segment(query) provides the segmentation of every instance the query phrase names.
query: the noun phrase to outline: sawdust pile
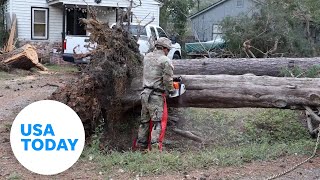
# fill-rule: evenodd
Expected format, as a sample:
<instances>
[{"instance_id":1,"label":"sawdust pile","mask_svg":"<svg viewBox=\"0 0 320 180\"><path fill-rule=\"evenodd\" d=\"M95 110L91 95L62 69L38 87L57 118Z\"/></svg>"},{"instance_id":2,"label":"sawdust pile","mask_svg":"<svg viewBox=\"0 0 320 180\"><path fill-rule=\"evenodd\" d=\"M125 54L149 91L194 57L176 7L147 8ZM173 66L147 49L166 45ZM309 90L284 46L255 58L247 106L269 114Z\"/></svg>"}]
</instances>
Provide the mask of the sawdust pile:
<instances>
[{"instance_id":1,"label":"sawdust pile","mask_svg":"<svg viewBox=\"0 0 320 180\"><path fill-rule=\"evenodd\" d=\"M52 95L52 99L65 103L77 112L84 124L87 137L90 137L96 131L98 127L103 127L104 136L108 142L105 146L112 146L116 144L118 134L120 130L117 126L121 127L124 124L130 124L127 119L123 118L122 106L120 99L125 93L133 77L137 76L141 73L142 59L140 55L137 42L130 34L121 27L111 29L108 25L101 22L94 17L87 19L83 19L83 23L87 24L87 30L91 33L90 38L92 42L97 42L97 48L92 52L92 58L90 63L79 78L79 79L65 87L59 89Z\"/></svg>"}]
</instances>

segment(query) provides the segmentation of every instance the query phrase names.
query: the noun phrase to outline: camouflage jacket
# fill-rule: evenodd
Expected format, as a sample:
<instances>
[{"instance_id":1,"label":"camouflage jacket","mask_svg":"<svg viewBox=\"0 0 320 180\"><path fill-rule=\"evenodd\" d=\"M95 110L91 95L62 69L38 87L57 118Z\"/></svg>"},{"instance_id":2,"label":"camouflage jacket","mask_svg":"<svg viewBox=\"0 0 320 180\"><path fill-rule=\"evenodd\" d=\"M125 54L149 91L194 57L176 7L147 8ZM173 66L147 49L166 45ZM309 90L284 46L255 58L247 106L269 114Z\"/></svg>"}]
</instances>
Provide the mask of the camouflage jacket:
<instances>
[{"instance_id":1,"label":"camouflage jacket","mask_svg":"<svg viewBox=\"0 0 320 180\"><path fill-rule=\"evenodd\" d=\"M143 76L143 85L144 89L143 93L149 93L152 91L149 89L145 87L147 87L155 89L157 89L168 92L168 91L172 91L174 90L173 83L173 68L172 61L166 56L162 50L154 50L153 52L149 53L144 57ZM159 94L158 92L154 92L155 94Z\"/></svg>"}]
</instances>

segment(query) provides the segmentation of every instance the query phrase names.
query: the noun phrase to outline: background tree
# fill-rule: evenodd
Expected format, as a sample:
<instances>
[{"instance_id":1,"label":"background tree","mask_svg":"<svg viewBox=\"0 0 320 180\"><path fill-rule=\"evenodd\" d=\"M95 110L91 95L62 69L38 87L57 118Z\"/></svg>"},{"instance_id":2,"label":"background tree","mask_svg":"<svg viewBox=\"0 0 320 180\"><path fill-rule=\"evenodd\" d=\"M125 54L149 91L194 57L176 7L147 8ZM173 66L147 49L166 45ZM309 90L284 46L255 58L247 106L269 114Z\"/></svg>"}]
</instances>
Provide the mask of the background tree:
<instances>
[{"instance_id":1,"label":"background tree","mask_svg":"<svg viewBox=\"0 0 320 180\"><path fill-rule=\"evenodd\" d=\"M4 0L0 0L0 48L2 47L5 40L6 35L5 31L5 27L4 24L5 26L4 20L5 22L4 13Z\"/></svg>"},{"instance_id":2,"label":"background tree","mask_svg":"<svg viewBox=\"0 0 320 180\"><path fill-rule=\"evenodd\" d=\"M227 43L227 48L234 54L239 57L261 57L282 56L301 57L316 56L318 46L315 41L314 36L319 30L319 13L320 5L319 1L313 0L284 0L280 1L276 0L268 0L257 5L257 11L252 16L242 15L236 18L226 18L222 23L222 30L224 34L224 38Z\"/></svg>"},{"instance_id":3,"label":"background tree","mask_svg":"<svg viewBox=\"0 0 320 180\"><path fill-rule=\"evenodd\" d=\"M182 0L184 1L178 0L162 0L160 1L163 5L160 10L160 15L161 13L160 20L160 25L167 31L177 34L182 37L185 35L188 18L195 3L194 0ZM172 26L172 30L168 29L168 28L171 24Z\"/></svg>"}]
</instances>

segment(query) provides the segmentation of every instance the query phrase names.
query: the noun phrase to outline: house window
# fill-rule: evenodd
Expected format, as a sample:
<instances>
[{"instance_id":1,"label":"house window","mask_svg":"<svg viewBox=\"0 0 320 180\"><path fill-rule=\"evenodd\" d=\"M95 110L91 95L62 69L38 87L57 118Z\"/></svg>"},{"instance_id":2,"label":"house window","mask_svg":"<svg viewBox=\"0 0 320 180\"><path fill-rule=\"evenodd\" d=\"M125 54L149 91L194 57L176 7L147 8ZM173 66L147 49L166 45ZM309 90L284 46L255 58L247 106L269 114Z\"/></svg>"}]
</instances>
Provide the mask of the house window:
<instances>
[{"instance_id":1,"label":"house window","mask_svg":"<svg viewBox=\"0 0 320 180\"><path fill-rule=\"evenodd\" d=\"M244 6L244 0L237 0L237 5L236 6L241 8L242 7Z\"/></svg>"},{"instance_id":2,"label":"house window","mask_svg":"<svg viewBox=\"0 0 320 180\"><path fill-rule=\"evenodd\" d=\"M32 33L31 38L34 39L48 39L48 8L33 8L33 7L31 8L32 12L31 25L32 25L31 29Z\"/></svg>"}]
</instances>

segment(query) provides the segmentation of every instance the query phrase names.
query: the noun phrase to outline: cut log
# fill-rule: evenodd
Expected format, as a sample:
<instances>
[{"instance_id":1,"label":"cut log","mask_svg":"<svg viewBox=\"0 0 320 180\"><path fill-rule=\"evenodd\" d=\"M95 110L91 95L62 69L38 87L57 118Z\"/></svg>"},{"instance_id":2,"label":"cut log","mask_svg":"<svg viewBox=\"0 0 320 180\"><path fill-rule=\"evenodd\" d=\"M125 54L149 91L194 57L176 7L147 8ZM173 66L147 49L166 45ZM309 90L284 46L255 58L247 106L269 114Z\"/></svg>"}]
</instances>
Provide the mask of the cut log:
<instances>
[{"instance_id":1,"label":"cut log","mask_svg":"<svg viewBox=\"0 0 320 180\"><path fill-rule=\"evenodd\" d=\"M170 107L190 107L213 108L240 108L245 107L268 108L301 109L304 109L304 106L316 107L320 106L320 79L316 78L295 78L273 77L265 76L243 75L236 76L228 75L183 75L182 77L187 89L186 93L181 96L182 97L169 99L168 102ZM132 84L131 90L124 99L123 102L125 109L130 109L134 106L140 105L140 97L139 93L142 91L141 84L141 80L135 79Z\"/></svg>"},{"instance_id":2,"label":"cut log","mask_svg":"<svg viewBox=\"0 0 320 180\"><path fill-rule=\"evenodd\" d=\"M259 76L263 75L272 76L280 76L283 72L286 69L301 68L302 70L306 70L316 65L320 65L320 58L269 58L257 59L253 58L247 59L234 59L212 58L206 59L199 59L187 60L189 59L181 60L173 60L173 64L175 68L174 71L175 74L188 75L214 75L218 74L241 75L251 73Z\"/></svg>"},{"instance_id":3,"label":"cut log","mask_svg":"<svg viewBox=\"0 0 320 180\"><path fill-rule=\"evenodd\" d=\"M28 70L32 68L32 67L36 67L41 70L45 71L49 70L41 64L38 59L38 55L34 47L28 44L27 44L22 47L14 50L10 52L0 55L0 60L2 63L14 68L16 68Z\"/></svg>"}]
</instances>

